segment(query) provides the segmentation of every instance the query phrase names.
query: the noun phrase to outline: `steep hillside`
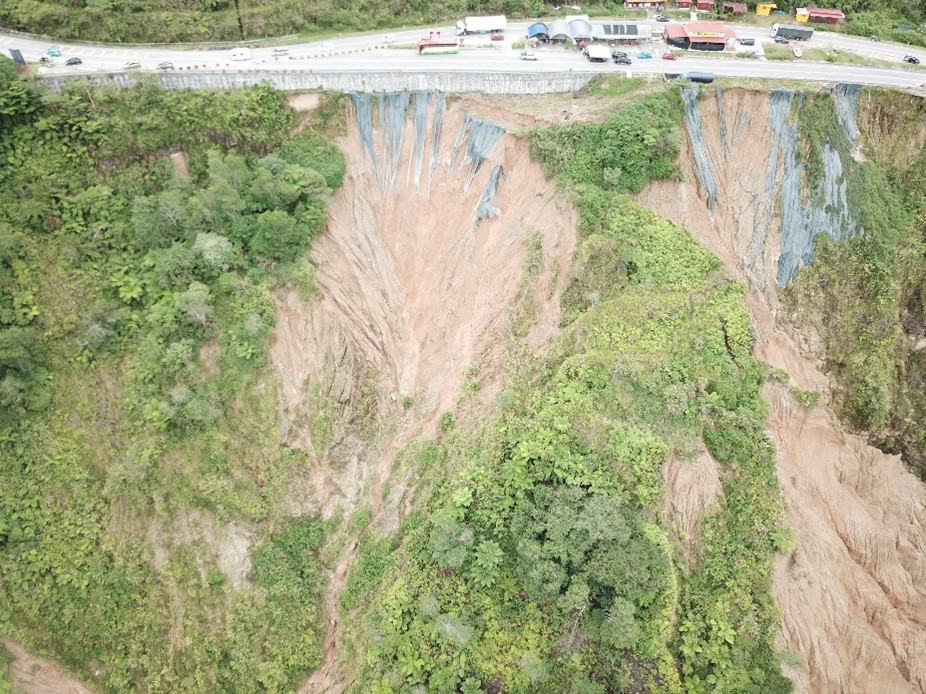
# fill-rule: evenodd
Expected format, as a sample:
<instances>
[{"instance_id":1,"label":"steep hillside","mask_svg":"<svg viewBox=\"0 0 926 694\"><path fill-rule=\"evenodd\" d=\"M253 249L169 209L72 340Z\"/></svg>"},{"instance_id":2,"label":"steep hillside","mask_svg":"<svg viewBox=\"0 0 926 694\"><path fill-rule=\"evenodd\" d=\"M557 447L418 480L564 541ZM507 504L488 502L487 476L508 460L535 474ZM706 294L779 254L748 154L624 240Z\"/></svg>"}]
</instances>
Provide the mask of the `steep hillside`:
<instances>
[{"instance_id":1,"label":"steep hillside","mask_svg":"<svg viewBox=\"0 0 926 694\"><path fill-rule=\"evenodd\" d=\"M0 27L64 38L120 42L233 41L266 37L286 36L298 32L328 33L422 24L435 21L456 21L469 14L507 14L512 17L553 15L556 3L542 0L494 0L480 3L479 8L458 0L379 0L373 3L357 0L162 0L5 0L0 6ZM605 3L593 3L591 10L612 9Z\"/></svg>"},{"instance_id":2,"label":"steep hillside","mask_svg":"<svg viewBox=\"0 0 926 694\"><path fill-rule=\"evenodd\" d=\"M905 95L846 87L803 93L620 82L568 97L569 125L530 125L500 104L427 93L289 99L265 88L218 93L166 92L148 82L131 91L68 89L59 97L44 97L3 69L0 125L0 664L24 691L433 692L914 692L926 689L926 490L911 470L923 452L924 259L922 103ZM521 105L560 116L563 104L552 96Z\"/></svg>"},{"instance_id":3,"label":"steep hillside","mask_svg":"<svg viewBox=\"0 0 926 694\"><path fill-rule=\"evenodd\" d=\"M878 247L920 234L896 198L904 189L887 185L895 170L905 171L921 156L922 136L917 103L901 94L866 93L841 86L831 94L758 93L717 88L690 102L685 153L680 159L685 181L653 183L640 197L641 202L685 225L751 288L747 306L757 332L756 355L781 371L779 382L768 383L763 391L772 409L767 429L776 446L778 475L787 504L786 518L796 534L794 549L777 560L774 591L782 616L781 646L802 657L787 669L802 692L870 691L917 692L926 687L923 665L926 556L926 489L898 459L866 444L857 412L867 393L850 378L858 359L883 392L903 392L911 341L902 334L907 281L915 286L923 270L922 257L907 257L901 277L888 279L887 289L873 296L867 266L891 274ZM923 409L910 408L893 415L906 401L884 401L881 421L910 417L909 428L922 428ZM814 257L814 235L822 231L842 242L825 244L811 268L798 269ZM859 427L863 437L848 432L825 405L833 401L850 427ZM885 317L873 325L865 312L877 310ZM837 349L854 356L841 365L834 354ZM886 203L894 214L888 217L872 213ZM910 462L919 462L919 447L911 448ZM883 439L883 429L874 428L873 439ZM921 397L912 383L908 398ZM876 171L868 156L885 168ZM887 118L888 102L896 118Z\"/></svg>"}]
</instances>

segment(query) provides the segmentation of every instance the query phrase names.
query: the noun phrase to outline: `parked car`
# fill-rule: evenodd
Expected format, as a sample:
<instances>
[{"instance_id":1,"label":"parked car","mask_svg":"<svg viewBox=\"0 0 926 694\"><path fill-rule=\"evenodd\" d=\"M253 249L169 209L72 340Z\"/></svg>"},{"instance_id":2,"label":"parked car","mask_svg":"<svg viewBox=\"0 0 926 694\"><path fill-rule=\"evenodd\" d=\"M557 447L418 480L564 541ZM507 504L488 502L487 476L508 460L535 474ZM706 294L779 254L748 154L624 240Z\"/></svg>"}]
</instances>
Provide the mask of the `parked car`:
<instances>
[{"instance_id":1,"label":"parked car","mask_svg":"<svg viewBox=\"0 0 926 694\"><path fill-rule=\"evenodd\" d=\"M289 49L286 47L278 47L273 49L272 54L275 56L286 55L289 53Z\"/></svg>"},{"instance_id":2,"label":"parked car","mask_svg":"<svg viewBox=\"0 0 926 694\"><path fill-rule=\"evenodd\" d=\"M140 62L135 61L131 61L124 64L123 70L140 70L141 66Z\"/></svg>"},{"instance_id":3,"label":"parked car","mask_svg":"<svg viewBox=\"0 0 926 694\"><path fill-rule=\"evenodd\" d=\"M920 59L915 56L911 55L904 55L903 62L910 64L920 64Z\"/></svg>"},{"instance_id":4,"label":"parked car","mask_svg":"<svg viewBox=\"0 0 926 694\"><path fill-rule=\"evenodd\" d=\"M522 51L520 55L520 60L531 61L537 61L537 57L535 53L531 51Z\"/></svg>"},{"instance_id":5,"label":"parked car","mask_svg":"<svg viewBox=\"0 0 926 694\"><path fill-rule=\"evenodd\" d=\"M503 41L505 37L504 34L498 33L493 33L490 37L491 42L492 41Z\"/></svg>"},{"instance_id":6,"label":"parked car","mask_svg":"<svg viewBox=\"0 0 926 694\"><path fill-rule=\"evenodd\" d=\"M669 61L673 61L677 60L677 56L673 53L669 52L662 54L662 59L665 60Z\"/></svg>"},{"instance_id":7,"label":"parked car","mask_svg":"<svg viewBox=\"0 0 926 694\"><path fill-rule=\"evenodd\" d=\"M774 38L774 43L779 44L788 45L789 43L788 39L787 39L783 37L779 36Z\"/></svg>"},{"instance_id":8,"label":"parked car","mask_svg":"<svg viewBox=\"0 0 926 694\"><path fill-rule=\"evenodd\" d=\"M42 55L44 56L41 56L40 61L42 63L53 63L53 62L52 58L46 55Z\"/></svg>"},{"instance_id":9,"label":"parked car","mask_svg":"<svg viewBox=\"0 0 926 694\"><path fill-rule=\"evenodd\" d=\"M803 54L801 49L797 46L793 46L795 47L792 47L792 52L795 58L801 58Z\"/></svg>"},{"instance_id":10,"label":"parked car","mask_svg":"<svg viewBox=\"0 0 926 694\"><path fill-rule=\"evenodd\" d=\"M331 42L326 42L319 45L319 50L323 52L329 52L334 50L334 46Z\"/></svg>"},{"instance_id":11,"label":"parked car","mask_svg":"<svg viewBox=\"0 0 926 694\"><path fill-rule=\"evenodd\" d=\"M382 39L383 43L394 43L395 39L395 38L394 34L385 34Z\"/></svg>"},{"instance_id":12,"label":"parked car","mask_svg":"<svg viewBox=\"0 0 926 694\"><path fill-rule=\"evenodd\" d=\"M621 65L631 65L632 63L631 59L625 55L620 57L614 58L614 63Z\"/></svg>"},{"instance_id":13,"label":"parked car","mask_svg":"<svg viewBox=\"0 0 926 694\"><path fill-rule=\"evenodd\" d=\"M638 53L638 56L637 54L638 59L652 59L652 56L653 57L651 53L647 51L643 51Z\"/></svg>"},{"instance_id":14,"label":"parked car","mask_svg":"<svg viewBox=\"0 0 926 694\"><path fill-rule=\"evenodd\" d=\"M47 49L46 54L53 57L60 57L61 53L60 48L56 47L51 47Z\"/></svg>"},{"instance_id":15,"label":"parked car","mask_svg":"<svg viewBox=\"0 0 926 694\"><path fill-rule=\"evenodd\" d=\"M753 38L741 38L743 39L739 39L739 41L740 45L745 46L754 46L755 44L755 39Z\"/></svg>"},{"instance_id":16,"label":"parked car","mask_svg":"<svg viewBox=\"0 0 926 694\"><path fill-rule=\"evenodd\" d=\"M629 55L625 52L621 51L613 51L611 55L613 59L614 58L626 57Z\"/></svg>"},{"instance_id":17,"label":"parked car","mask_svg":"<svg viewBox=\"0 0 926 694\"><path fill-rule=\"evenodd\" d=\"M662 15L657 15L654 19L658 22L669 22L671 21L669 17Z\"/></svg>"},{"instance_id":18,"label":"parked car","mask_svg":"<svg viewBox=\"0 0 926 694\"><path fill-rule=\"evenodd\" d=\"M157 70L173 70L174 68L173 63L164 61L158 64L156 67Z\"/></svg>"},{"instance_id":19,"label":"parked car","mask_svg":"<svg viewBox=\"0 0 926 694\"><path fill-rule=\"evenodd\" d=\"M82 59L78 57L75 56L68 59L67 60L65 64L69 66L73 66L82 64Z\"/></svg>"}]
</instances>

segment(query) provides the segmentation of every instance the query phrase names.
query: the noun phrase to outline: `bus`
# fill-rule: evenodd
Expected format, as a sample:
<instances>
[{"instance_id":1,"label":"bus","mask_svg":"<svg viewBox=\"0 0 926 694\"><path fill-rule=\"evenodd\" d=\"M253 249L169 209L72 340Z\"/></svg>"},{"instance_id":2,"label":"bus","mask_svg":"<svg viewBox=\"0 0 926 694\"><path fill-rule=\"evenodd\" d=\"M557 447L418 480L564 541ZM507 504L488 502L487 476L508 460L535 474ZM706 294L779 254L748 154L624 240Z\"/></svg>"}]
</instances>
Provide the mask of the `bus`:
<instances>
[{"instance_id":1,"label":"bus","mask_svg":"<svg viewBox=\"0 0 926 694\"><path fill-rule=\"evenodd\" d=\"M440 32L429 32L429 36L425 38L420 39L417 44L417 50L420 55L451 54L455 54L459 52L459 39L454 36L448 37L443 37Z\"/></svg>"}]
</instances>

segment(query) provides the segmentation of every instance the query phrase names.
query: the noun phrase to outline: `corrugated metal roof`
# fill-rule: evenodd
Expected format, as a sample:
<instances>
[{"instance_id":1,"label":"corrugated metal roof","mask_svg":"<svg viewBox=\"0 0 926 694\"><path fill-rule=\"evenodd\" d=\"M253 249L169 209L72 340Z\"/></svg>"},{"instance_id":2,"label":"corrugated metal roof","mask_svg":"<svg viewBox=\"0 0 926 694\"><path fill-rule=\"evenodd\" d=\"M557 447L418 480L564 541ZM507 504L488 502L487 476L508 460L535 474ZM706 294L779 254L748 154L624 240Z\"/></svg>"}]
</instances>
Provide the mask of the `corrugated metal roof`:
<instances>
[{"instance_id":1,"label":"corrugated metal roof","mask_svg":"<svg viewBox=\"0 0 926 694\"><path fill-rule=\"evenodd\" d=\"M569 30L569 26L565 21L560 19L561 20L556 20L549 25L549 38L570 38Z\"/></svg>"},{"instance_id":2,"label":"corrugated metal roof","mask_svg":"<svg viewBox=\"0 0 926 694\"><path fill-rule=\"evenodd\" d=\"M527 32L528 38L545 37L549 37L549 30L547 24L542 22L538 22L529 26Z\"/></svg>"},{"instance_id":3,"label":"corrugated metal roof","mask_svg":"<svg viewBox=\"0 0 926 694\"><path fill-rule=\"evenodd\" d=\"M581 19L575 19L569 23L569 33L572 38L577 40L586 39L591 39L593 35L592 28L588 21Z\"/></svg>"},{"instance_id":4,"label":"corrugated metal roof","mask_svg":"<svg viewBox=\"0 0 926 694\"><path fill-rule=\"evenodd\" d=\"M549 24L542 22L536 22L528 27L526 35L530 38L554 38L558 39L571 38L575 40L587 40L593 38L599 40L644 40L652 38L652 29L651 25L628 22L595 23L591 24L579 17L569 22L561 18Z\"/></svg>"}]
</instances>

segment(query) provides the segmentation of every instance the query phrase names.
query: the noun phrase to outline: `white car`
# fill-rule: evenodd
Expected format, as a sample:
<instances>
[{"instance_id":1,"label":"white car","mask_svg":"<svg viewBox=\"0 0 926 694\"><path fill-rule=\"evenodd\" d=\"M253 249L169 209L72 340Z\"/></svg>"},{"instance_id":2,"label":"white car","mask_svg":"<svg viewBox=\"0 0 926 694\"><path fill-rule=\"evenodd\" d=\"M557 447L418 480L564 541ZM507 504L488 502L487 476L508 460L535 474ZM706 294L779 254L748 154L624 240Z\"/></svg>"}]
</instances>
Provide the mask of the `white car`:
<instances>
[{"instance_id":1,"label":"white car","mask_svg":"<svg viewBox=\"0 0 926 694\"><path fill-rule=\"evenodd\" d=\"M537 61L537 57L535 53L530 51L523 51L520 55L520 59L526 61Z\"/></svg>"},{"instance_id":2,"label":"white car","mask_svg":"<svg viewBox=\"0 0 926 694\"><path fill-rule=\"evenodd\" d=\"M329 52L334 50L334 45L329 42L324 42L319 47L320 52Z\"/></svg>"},{"instance_id":3,"label":"white car","mask_svg":"<svg viewBox=\"0 0 926 694\"><path fill-rule=\"evenodd\" d=\"M792 48L792 52L795 58L801 58L803 54L802 50L798 47L797 46L793 46Z\"/></svg>"},{"instance_id":4,"label":"white car","mask_svg":"<svg viewBox=\"0 0 926 694\"><path fill-rule=\"evenodd\" d=\"M385 34L382 39L383 43L394 43L396 37L392 34Z\"/></svg>"},{"instance_id":5,"label":"white car","mask_svg":"<svg viewBox=\"0 0 926 694\"><path fill-rule=\"evenodd\" d=\"M278 47L273 49L272 54L276 56L281 55L286 55L289 53L289 49L286 47Z\"/></svg>"}]
</instances>

